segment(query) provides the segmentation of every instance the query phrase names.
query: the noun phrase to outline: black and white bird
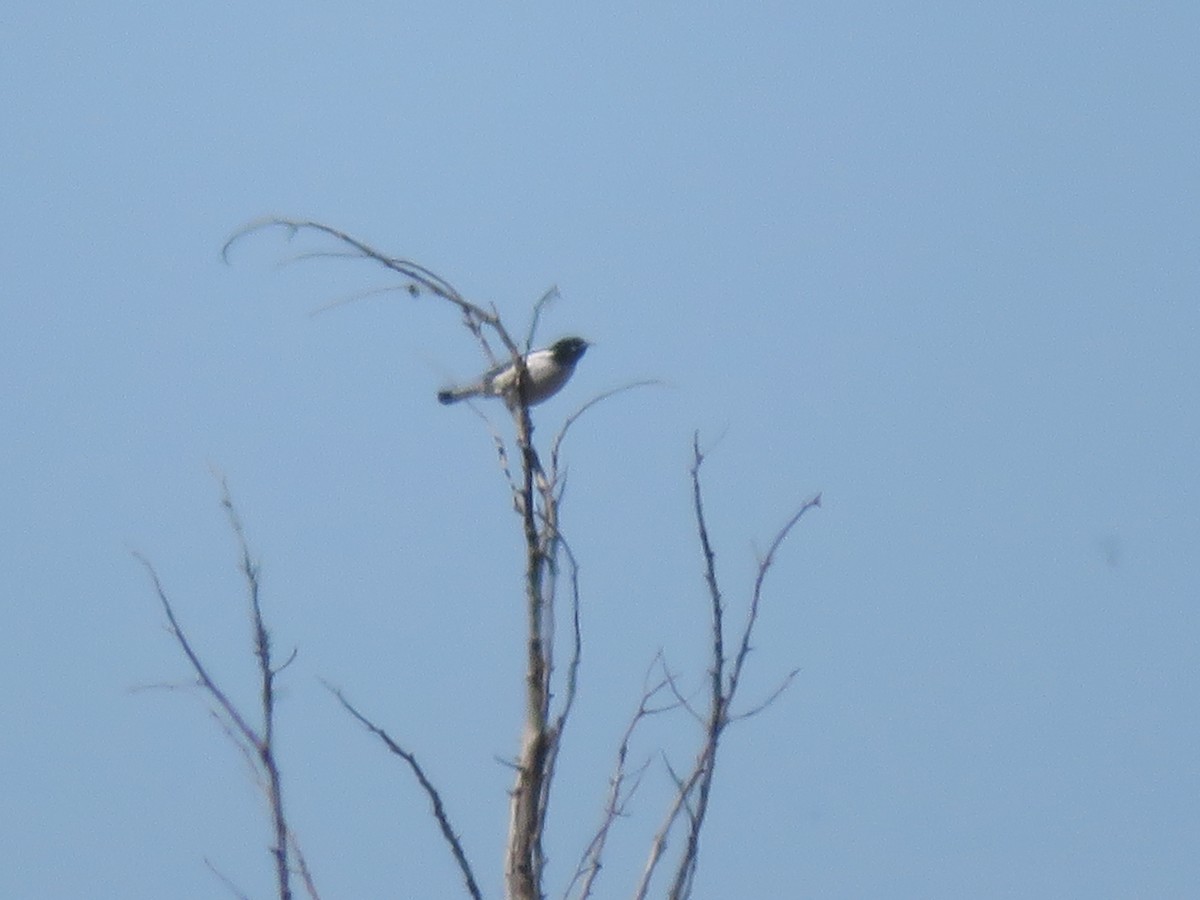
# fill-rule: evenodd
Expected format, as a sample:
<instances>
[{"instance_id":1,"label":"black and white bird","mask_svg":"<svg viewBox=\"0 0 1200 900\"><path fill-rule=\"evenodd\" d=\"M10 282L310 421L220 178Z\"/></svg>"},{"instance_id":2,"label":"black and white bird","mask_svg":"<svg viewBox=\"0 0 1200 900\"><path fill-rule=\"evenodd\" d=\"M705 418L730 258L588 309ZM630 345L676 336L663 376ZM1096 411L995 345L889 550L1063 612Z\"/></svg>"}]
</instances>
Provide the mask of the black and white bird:
<instances>
[{"instance_id":1,"label":"black and white bird","mask_svg":"<svg viewBox=\"0 0 1200 900\"><path fill-rule=\"evenodd\" d=\"M557 341L549 347L532 351L524 357L526 371L525 396L526 403L531 406L550 398L562 388L572 375L576 365L589 346L587 341L578 337L567 337ZM510 362L489 370L473 383L438 391L437 398L441 404L450 404L472 397L502 397L509 406L516 405L516 366Z\"/></svg>"}]
</instances>

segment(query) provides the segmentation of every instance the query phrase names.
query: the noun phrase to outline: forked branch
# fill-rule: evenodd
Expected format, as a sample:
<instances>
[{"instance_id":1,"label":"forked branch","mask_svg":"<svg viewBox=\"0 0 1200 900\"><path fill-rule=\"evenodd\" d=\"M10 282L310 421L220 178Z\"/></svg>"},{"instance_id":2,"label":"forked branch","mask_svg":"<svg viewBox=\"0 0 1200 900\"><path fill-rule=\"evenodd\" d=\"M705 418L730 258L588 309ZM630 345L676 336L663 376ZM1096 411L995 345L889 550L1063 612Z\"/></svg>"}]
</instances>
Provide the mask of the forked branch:
<instances>
[{"instance_id":1,"label":"forked branch","mask_svg":"<svg viewBox=\"0 0 1200 900\"><path fill-rule=\"evenodd\" d=\"M319 900L312 878L285 816L282 792L282 780L274 744L275 678L284 665L276 667L272 657L270 640L261 605L259 571L251 555L242 524L230 496L227 484L221 479L221 501L238 542L241 573L247 589L254 649L258 670L261 725L251 726L249 718L217 683L184 631L154 566L141 554L133 554L147 571L175 639L194 672L200 687L214 703L214 715L233 743L244 754L266 795L273 833L273 843L270 849L274 864L279 900L288 900L292 897L291 878L293 864L298 868L306 891L313 900Z\"/></svg>"},{"instance_id":2,"label":"forked branch","mask_svg":"<svg viewBox=\"0 0 1200 900\"><path fill-rule=\"evenodd\" d=\"M667 895L672 900L684 900L690 895L699 857L699 842L707 814L720 741L729 722L756 714L780 696L795 675L794 670L767 699L743 713L735 715L730 711L736 698L758 620L765 579L779 548L806 512L820 505L820 494L803 503L773 538L767 553L758 564L746 619L736 644L737 650L731 660L726 649L724 599L716 573L715 552L709 536L701 486L700 471L704 459L697 434L693 440L693 461L691 472L695 520L703 561L703 574L707 589L711 623L711 655L707 712L703 719L703 739L692 768L686 775L671 774L676 786L676 793L659 830L652 840L650 852L634 896L640 900L646 897L653 877L665 853L668 838L682 815L687 823L684 844L675 868Z\"/></svg>"},{"instance_id":3,"label":"forked branch","mask_svg":"<svg viewBox=\"0 0 1200 900\"><path fill-rule=\"evenodd\" d=\"M654 660L648 672L639 706L627 725L619 744L599 827L585 849L572 879L563 895L563 900L588 900L602 868L604 852L610 833L618 818L627 814L628 805L640 786L642 778L651 763L648 759L631 772L628 767L628 758L634 734L645 719L675 709L678 703L657 704L657 698L669 687L670 677L660 652ZM650 671L661 665L664 673L653 685L649 683Z\"/></svg>"}]
</instances>

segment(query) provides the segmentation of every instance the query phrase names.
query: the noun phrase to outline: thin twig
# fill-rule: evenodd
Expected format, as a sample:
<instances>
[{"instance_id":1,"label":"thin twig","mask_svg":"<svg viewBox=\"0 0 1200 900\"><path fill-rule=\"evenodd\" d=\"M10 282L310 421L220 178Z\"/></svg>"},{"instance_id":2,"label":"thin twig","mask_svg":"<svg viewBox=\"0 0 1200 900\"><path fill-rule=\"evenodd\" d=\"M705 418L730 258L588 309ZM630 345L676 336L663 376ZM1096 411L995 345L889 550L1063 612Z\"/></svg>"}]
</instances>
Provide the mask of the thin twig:
<instances>
[{"instance_id":1,"label":"thin twig","mask_svg":"<svg viewBox=\"0 0 1200 900\"><path fill-rule=\"evenodd\" d=\"M248 591L256 656L259 668L262 718L262 737L255 748L265 779L275 839L271 851L276 863L276 874L281 900L291 898L288 829L283 807L282 783L274 748L275 671L272 665L270 640L262 612L258 566L252 559L242 523L230 495L227 482L221 477L221 501L238 542L242 572Z\"/></svg>"},{"instance_id":2,"label":"thin twig","mask_svg":"<svg viewBox=\"0 0 1200 900\"><path fill-rule=\"evenodd\" d=\"M642 778L650 763L648 759L631 775L626 769L626 763L634 733L645 718L674 709L674 704L651 706L651 702L666 687L667 681L663 679L651 686L645 687L637 709L627 725L619 744L606 798L600 825L582 855L574 876L563 895L564 900L568 900L577 883L581 885L576 900L586 900L590 897L596 880L602 867L604 849L611 830L616 820L625 814L628 805L641 783Z\"/></svg>"},{"instance_id":3,"label":"thin twig","mask_svg":"<svg viewBox=\"0 0 1200 900\"><path fill-rule=\"evenodd\" d=\"M728 692L731 697L736 691L750 647L750 640L758 615L763 586L768 572L773 563L777 551L791 531L808 511L821 506L821 495L817 494L805 502L776 534L765 556L758 565L747 620L742 632L741 642L729 677Z\"/></svg>"},{"instance_id":4,"label":"thin twig","mask_svg":"<svg viewBox=\"0 0 1200 900\"><path fill-rule=\"evenodd\" d=\"M559 471L559 455L560 447L570 427L585 413L594 406L607 399L616 395L636 388L662 384L660 380L648 379L633 382L605 391L593 397L567 417L551 444L551 470L556 473Z\"/></svg>"},{"instance_id":5,"label":"thin twig","mask_svg":"<svg viewBox=\"0 0 1200 900\"><path fill-rule=\"evenodd\" d=\"M676 779L677 789L674 799L665 816L662 824L652 840L651 849L640 880L634 892L634 900L645 900L654 873L666 849L668 836L685 805L690 792L704 770L699 762L686 781Z\"/></svg>"},{"instance_id":6,"label":"thin twig","mask_svg":"<svg viewBox=\"0 0 1200 900\"><path fill-rule=\"evenodd\" d=\"M313 317L351 303L374 296L403 291L411 294L411 287L391 285L360 291L340 298L313 309L309 312L309 316Z\"/></svg>"},{"instance_id":7,"label":"thin twig","mask_svg":"<svg viewBox=\"0 0 1200 900\"><path fill-rule=\"evenodd\" d=\"M167 596L155 569L148 559L135 550L132 555L140 562L147 571L170 626L171 633L183 651L197 676L201 685L213 698L235 728L250 744L257 746L260 741L258 734L249 725L223 691L211 677L180 626L173 608Z\"/></svg>"},{"instance_id":8,"label":"thin twig","mask_svg":"<svg viewBox=\"0 0 1200 900\"><path fill-rule=\"evenodd\" d=\"M566 729L578 691L578 675L582 657L583 644L580 605L579 565L567 541L559 534L557 541L567 556L570 575L571 597L571 624L572 642L571 653L568 663L563 699L551 729L556 739L551 742L546 758L546 788L543 792L543 805L548 805L548 790L553 780L563 735ZM548 637L545 651L548 668L552 666L554 639L554 624L547 624ZM552 619L554 614L556 586L552 586L548 608L548 618Z\"/></svg>"},{"instance_id":9,"label":"thin twig","mask_svg":"<svg viewBox=\"0 0 1200 900\"><path fill-rule=\"evenodd\" d=\"M234 882L224 873L206 856L204 862L209 871L216 877L237 900L249 900L248 895L238 888Z\"/></svg>"},{"instance_id":10,"label":"thin twig","mask_svg":"<svg viewBox=\"0 0 1200 900\"><path fill-rule=\"evenodd\" d=\"M459 868L468 892L474 900L481 900L481 893L460 840L452 827L441 796L413 754L400 745L383 729L370 720L348 701L342 691L327 682L322 683L334 695L345 710L369 731L381 740L390 751L405 761L430 801L433 814Z\"/></svg>"},{"instance_id":11,"label":"thin twig","mask_svg":"<svg viewBox=\"0 0 1200 900\"><path fill-rule=\"evenodd\" d=\"M293 833L289 832L289 841L298 872L309 896L310 900L321 900L319 895L313 877L298 841Z\"/></svg>"},{"instance_id":12,"label":"thin twig","mask_svg":"<svg viewBox=\"0 0 1200 900\"><path fill-rule=\"evenodd\" d=\"M494 318L492 314L470 303L447 281L423 266L410 260L389 256L346 233L320 222L280 217L268 217L251 222L234 232L222 247L221 254L224 261L229 262L229 255L234 245L250 234L269 229L282 229L286 231L290 239L304 231L312 231L326 235L354 250L358 257L374 261L404 276L423 288L454 303L467 312L486 322Z\"/></svg>"},{"instance_id":13,"label":"thin twig","mask_svg":"<svg viewBox=\"0 0 1200 900\"><path fill-rule=\"evenodd\" d=\"M468 401L466 405L485 425L492 439L501 471L512 494L514 508L520 515L520 492L511 470L507 445L503 436L500 431L482 409L475 402Z\"/></svg>"},{"instance_id":14,"label":"thin twig","mask_svg":"<svg viewBox=\"0 0 1200 900\"><path fill-rule=\"evenodd\" d=\"M581 662L583 649L581 615L581 598L579 580L579 566L576 558L565 538L560 533L558 542L566 554L569 565L571 592L572 653L567 667L566 690L563 704L555 723L555 730L561 735L564 729L577 694L578 686L578 673Z\"/></svg>"},{"instance_id":15,"label":"thin twig","mask_svg":"<svg viewBox=\"0 0 1200 900\"><path fill-rule=\"evenodd\" d=\"M698 724L704 725L704 717L681 692L674 674L669 671L664 660L663 665L664 677L670 689L678 704L684 708Z\"/></svg>"},{"instance_id":16,"label":"thin twig","mask_svg":"<svg viewBox=\"0 0 1200 900\"><path fill-rule=\"evenodd\" d=\"M560 298L560 293L557 286L551 286L534 305L533 311L524 344L526 354L531 351L543 309L552 301Z\"/></svg>"},{"instance_id":17,"label":"thin twig","mask_svg":"<svg viewBox=\"0 0 1200 900\"><path fill-rule=\"evenodd\" d=\"M719 711L722 695L722 683L725 661L723 631L723 603L715 567L715 554L709 536L705 518L699 473L704 457L700 449L698 431L693 436L693 464L691 470L694 509L698 533L704 560L704 576L709 592L711 606L712 648L712 661L710 671L711 697L715 711Z\"/></svg>"},{"instance_id":18,"label":"thin twig","mask_svg":"<svg viewBox=\"0 0 1200 900\"><path fill-rule=\"evenodd\" d=\"M793 668L766 698L748 709L735 715L731 714L729 718L730 722L748 719L760 713L770 706L788 689L800 670Z\"/></svg>"}]
</instances>

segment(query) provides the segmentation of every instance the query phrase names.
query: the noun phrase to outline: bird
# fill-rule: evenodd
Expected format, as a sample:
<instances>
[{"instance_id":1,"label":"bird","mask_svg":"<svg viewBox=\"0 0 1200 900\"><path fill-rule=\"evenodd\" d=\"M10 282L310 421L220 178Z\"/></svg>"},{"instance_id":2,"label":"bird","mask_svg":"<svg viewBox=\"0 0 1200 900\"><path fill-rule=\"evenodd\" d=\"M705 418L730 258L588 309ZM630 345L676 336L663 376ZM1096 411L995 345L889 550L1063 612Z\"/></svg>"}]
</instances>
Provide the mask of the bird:
<instances>
[{"instance_id":1,"label":"bird","mask_svg":"<svg viewBox=\"0 0 1200 900\"><path fill-rule=\"evenodd\" d=\"M570 378L579 360L590 346L589 342L579 337L564 337L548 347L529 352L524 358L526 372L525 401L528 407L543 402L558 392ZM517 373L515 365L511 362L497 366L484 373L473 383L441 390L437 394L438 402L447 405L473 397L502 397L508 406L515 406L517 399L516 393Z\"/></svg>"}]
</instances>

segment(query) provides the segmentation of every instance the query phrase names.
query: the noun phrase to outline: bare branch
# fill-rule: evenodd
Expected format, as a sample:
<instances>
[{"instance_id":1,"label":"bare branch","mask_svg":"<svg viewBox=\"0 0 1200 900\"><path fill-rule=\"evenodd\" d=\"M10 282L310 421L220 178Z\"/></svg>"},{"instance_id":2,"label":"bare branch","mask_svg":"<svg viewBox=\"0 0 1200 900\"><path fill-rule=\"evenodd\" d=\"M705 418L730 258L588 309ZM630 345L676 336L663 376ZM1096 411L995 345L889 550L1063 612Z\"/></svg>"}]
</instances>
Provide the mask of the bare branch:
<instances>
[{"instance_id":1,"label":"bare branch","mask_svg":"<svg viewBox=\"0 0 1200 900\"><path fill-rule=\"evenodd\" d=\"M474 900L481 900L481 893L460 840L451 825L440 794L412 753L403 748L384 730L367 718L347 700L342 691L323 681L324 686L335 696L345 710L369 731L380 739L389 750L406 762L431 803L431 810L459 868L468 892Z\"/></svg>"},{"instance_id":2,"label":"bare branch","mask_svg":"<svg viewBox=\"0 0 1200 900\"><path fill-rule=\"evenodd\" d=\"M788 689L800 670L793 668L785 677L777 687L762 701L743 712L729 716L730 722L745 720L758 714L770 706Z\"/></svg>"},{"instance_id":3,"label":"bare branch","mask_svg":"<svg viewBox=\"0 0 1200 900\"><path fill-rule=\"evenodd\" d=\"M704 772L703 755L687 780L682 780L671 771L672 776L677 785L676 795L651 843L651 849L640 880L635 890L634 900L645 900L654 873L666 849L668 836L680 814L688 803L689 795ZM690 806L687 813L692 817Z\"/></svg>"},{"instance_id":4,"label":"bare branch","mask_svg":"<svg viewBox=\"0 0 1200 900\"><path fill-rule=\"evenodd\" d=\"M209 713L218 727L239 753L256 787L263 791L265 797L269 801L269 797L261 768L256 745L249 744L227 719L216 708L210 708Z\"/></svg>"},{"instance_id":5,"label":"bare branch","mask_svg":"<svg viewBox=\"0 0 1200 900\"><path fill-rule=\"evenodd\" d=\"M407 283L403 289L413 296L428 292L455 305L462 314L464 323L479 342L490 362L495 360L482 329L487 328L500 340L511 357L520 365L521 354L517 345L504 327L494 306L486 309L469 301L447 280L415 261L391 256L340 230L317 221L279 217L267 217L252 222L235 231L223 245L221 253L223 260L228 263L233 246L249 235L265 230L283 230L290 240L303 232L312 232L331 239L349 249L341 251L316 251L299 254L299 261L328 257L360 259L376 263L406 279Z\"/></svg>"},{"instance_id":6,"label":"bare branch","mask_svg":"<svg viewBox=\"0 0 1200 900\"><path fill-rule=\"evenodd\" d=\"M371 297L401 291L412 294L411 286L398 286L392 285L359 291L322 305L310 311L309 316L314 317L325 312Z\"/></svg>"},{"instance_id":7,"label":"bare branch","mask_svg":"<svg viewBox=\"0 0 1200 900\"><path fill-rule=\"evenodd\" d=\"M662 385L661 381L654 379L647 379L633 382L602 392L589 400L567 417L551 444L551 471L555 473L559 471L558 459L560 447L570 427L585 413L590 409L601 402L613 396L636 388L655 385Z\"/></svg>"},{"instance_id":8,"label":"bare branch","mask_svg":"<svg viewBox=\"0 0 1200 900\"><path fill-rule=\"evenodd\" d=\"M725 662L723 632L723 603L715 568L715 554L710 541L705 518L699 472L704 459L699 444L699 432L693 434L693 464L691 468L694 508L699 538L704 559L704 576L709 592L711 605L712 645L712 660L710 672L711 686L711 697L714 713L719 713L722 699L722 684Z\"/></svg>"},{"instance_id":9,"label":"bare branch","mask_svg":"<svg viewBox=\"0 0 1200 900\"><path fill-rule=\"evenodd\" d=\"M712 661L710 665L710 707L705 722L705 739L692 770L686 779L671 773L677 785L677 796L662 827L652 843L652 850L639 889L643 897L655 868L662 855L668 834L682 810L686 810L689 820L689 828L669 896L673 900L680 900L687 895L698 858L700 834L707 810L709 794L715 770L716 753L721 734L727 723L727 709L731 698L724 693L723 686L726 659L724 647L723 601L715 569L715 555L707 529L699 474L704 458L699 446L699 436L696 432L693 436L693 463L691 470L694 509L699 539L704 560L704 575L709 594L712 634ZM694 790L697 794L694 807L692 797Z\"/></svg>"},{"instance_id":10,"label":"bare branch","mask_svg":"<svg viewBox=\"0 0 1200 900\"><path fill-rule=\"evenodd\" d=\"M258 568L252 559L243 526L232 501L226 482L218 476L221 487L221 502L238 543L241 574L247 588L255 655L258 664L262 723L259 729L254 728L225 692L218 686L184 632L154 568L144 555L133 553L149 574L170 626L170 630L196 674L201 688L210 696L215 704L212 714L219 725L246 761L254 778L267 796L274 837L271 853L275 864L276 883L280 900L291 900L290 875L289 832L284 813L281 778L274 747L275 675L292 661L295 653L277 670L272 663L269 637L262 611Z\"/></svg>"},{"instance_id":11,"label":"bare branch","mask_svg":"<svg viewBox=\"0 0 1200 900\"><path fill-rule=\"evenodd\" d=\"M280 674L294 662L298 656L298 647L294 647L291 653L285 661L274 668L273 673L276 676Z\"/></svg>"},{"instance_id":12,"label":"bare branch","mask_svg":"<svg viewBox=\"0 0 1200 900\"><path fill-rule=\"evenodd\" d=\"M551 286L534 305L533 311L524 344L525 353L531 352L542 310L553 300L560 299L561 295L557 286Z\"/></svg>"},{"instance_id":13,"label":"bare branch","mask_svg":"<svg viewBox=\"0 0 1200 900\"><path fill-rule=\"evenodd\" d=\"M664 678L678 704L686 710L698 724L704 725L704 717L681 692L674 674L669 671L664 660L663 665Z\"/></svg>"},{"instance_id":14,"label":"bare branch","mask_svg":"<svg viewBox=\"0 0 1200 900\"><path fill-rule=\"evenodd\" d=\"M155 569L148 559L135 550L132 554L147 571L170 626L170 632L180 646L196 674L202 688L208 692L223 713L247 742L256 747L261 742L258 734L244 719L225 693L211 677L180 626L174 610L167 596Z\"/></svg>"},{"instance_id":15,"label":"bare branch","mask_svg":"<svg viewBox=\"0 0 1200 900\"><path fill-rule=\"evenodd\" d=\"M563 732L577 693L578 681L578 672L582 656L581 602L579 580L579 567L578 562L568 542L559 534L559 542L567 556L570 570L572 627L572 653L568 664L566 686L566 693L563 706L554 726L559 734Z\"/></svg>"},{"instance_id":16,"label":"bare branch","mask_svg":"<svg viewBox=\"0 0 1200 900\"><path fill-rule=\"evenodd\" d=\"M519 771L519 767L515 761L508 759L506 759L498 755L493 755L493 761L500 765L513 771Z\"/></svg>"},{"instance_id":17,"label":"bare branch","mask_svg":"<svg viewBox=\"0 0 1200 900\"><path fill-rule=\"evenodd\" d=\"M552 783L561 744L561 737L565 730L576 698L578 687L578 673L582 657L582 631L580 611L579 567L576 559L568 543L560 534L557 541L566 554L570 571L572 648L568 663L563 702L551 728L557 739L552 744L546 758L546 779L547 787ZM551 664L554 626L550 624L546 627L550 634L547 645L548 668ZM555 597L551 596L551 600L548 604L548 618L553 618ZM548 797L543 802L548 803Z\"/></svg>"},{"instance_id":18,"label":"bare branch","mask_svg":"<svg viewBox=\"0 0 1200 900\"><path fill-rule=\"evenodd\" d=\"M209 871L216 877L237 900L249 900L249 896L239 889L231 879L216 867L216 866L209 858L205 857L204 862Z\"/></svg>"},{"instance_id":19,"label":"bare branch","mask_svg":"<svg viewBox=\"0 0 1200 900\"><path fill-rule=\"evenodd\" d=\"M298 872L309 896L310 900L321 900L307 862L294 833L289 833L289 841Z\"/></svg>"},{"instance_id":20,"label":"bare branch","mask_svg":"<svg viewBox=\"0 0 1200 900\"><path fill-rule=\"evenodd\" d=\"M165 691L169 692L193 690L203 686L193 682L182 683L158 682L160 683L141 684L133 685L125 689L130 694L148 693L155 691Z\"/></svg>"},{"instance_id":21,"label":"bare branch","mask_svg":"<svg viewBox=\"0 0 1200 900\"><path fill-rule=\"evenodd\" d=\"M511 470L507 445L503 436L495 425L482 409L472 401L468 400L466 406L478 416L485 425L492 439L497 455L499 465L514 498L514 507L520 515L519 498L520 492Z\"/></svg>"},{"instance_id":22,"label":"bare branch","mask_svg":"<svg viewBox=\"0 0 1200 900\"><path fill-rule=\"evenodd\" d=\"M404 289L414 296L426 291L455 305L462 313L464 324L478 341L490 362L495 359L484 333L485 326L501 341L517 368L517 391L524 407L524 365L521 351L504 326L493 303L486 308L469 301L445 279L426 267L412 260L391 256L344 232L318 221L280 217L266 217L247 224L233 233L222 247L221 256L228 263L233 246L251 234L272 229L284 231L290 240L303 232L312 232L328 238L348 249L340 251L314 251L298 254L297 261L329 257L367 260L378 264L402 276L409 282ZM544 306L558 294L556 288L547 292L536 304L530 335ZM513 410L517 418L524 418L528 426L528 410Z\"/></svg>"},{"instance_id":23,"label":"bare branch","mask_svg":"<svg viewBox=\"0 0 1200 900\"><path fill-rule=\"evenodd\" d=\"M483 322L494 321L494 315L470 303L447 281L423 266L410 260L389 256L344 232L319 222L278 217L267 217L250 223L234 232L223 246L221 251L222 259L228 263L231 250L235 244L250 234L269 229L281 229L287 232L289 241L303 231L311 231L323 234L348 247L354 252L346 255L373 261L409 279L417 286L454 303Z\"/></svg>"},{"instance_id":24,"label":"bare branch","mask_svg":"<svg viewBox=\"0 0 1200 900\"><path fill-rule=\"evenodd\" d=\"M552 640L547 641L545 626L548 605L553 606L553 595L547 593L545 578L557 539L557 515L552 493L543 492L539 495L550 500L542 511L545 524L539 531L536 511L535 474L543 470L532 440L533 429L525 392L527 372L522 358L513 356L517 372L517 402L512 410L522 462L521 516L525 548L526 638L526 720L518 762L517 778L511 794L509 840L506 856L506 885L511 900L539 900L545 863L542 839L550 788L548 765L552 762L557 735L548 723L549 710Z\"/></svg>"},{"instance_id":25,"label":"bare branch","mask_svg":"<svg viewBox=\"0 0 1200 900\"><path fill-rule=\"evenodd\" d=\"M272 665L269 635L262 614L258 565L253 562L242 523L229 493L227 482L221 477L221 501L238 542L243 576L248 590L256 655L259 667L261 704L263 727L262 737L255 748L264 773L275 838L271 851L276 863L276 871L281 900L291 898L288 829L283 807L282 785L274 748L275 671Z\"/></svg>"},{"instance_id":26,"label":"bare branch","mask_svg":"<svg viewBox=\"0 0 1200 900\"><path fill-rule=\"evenodd\" d=\"M279 260L275 265L275 269L282 269L299 263L317 260L323 260L327 259L357 261L363 258L361 253L354 251L309 251L295 254L289 257Z\"/></svg>"},{"instance_id":27,"label":"bare branch","mask_svg":"<svg viewBox=\"0 0 1200 900\"><path fill-rule=\"evenodd\" d=\"M588 900L602 866L603 853L609 834L617 818L625 815L628 804L636 792L649 765L648 759L632 775L625 769L631 741L638 726L646 718L672 709L675 705L651 706L651 702L661 693L668 682L664 679L644 689L637 709L627 725L619 744L600 825L583 853L574 875L563 896L567 900L576 884L580 884L577 900ZM656 657L657 663L662 657Z\"/></svg>"},{"instance_id":28,"label":"bare branch","mask_svg":"<svg viewBox=\"0 0 1200 900\"><path fill-rule=\"evenodd\" d=\"M740 645L729 679L728 692L731 699L736 691L750 646L751 637L758 615L763 586L769 569L772 565L777 551L793 528L810 509L820 507L822 495L818 494L805 502L799 509L776 534L765 557L759 563L755 579L750 606L746 623L743 629Z\"/></svg>"},{"instance_id":29,"label":"bare branch","mask_svg":"<svg viewBox=\"0 0 1200 900\"><path fill-rule=\"evenodd\" d=\"M699 858L699 838L706 818L720 739L731 718L729 712L737 692L757 620L765 577L778 549L805 512L821 503L819 495L803 505L776 535L765 558L759 563L746 622L740 636L737 651L731 662L725 648L723 596L716 576L715 555L707 528L699 473L704 459L697 433L693 439L693 464L691 470L694 509L698 536L704 561L704 577L708 591L712 631L709 679L709 708L702 720L705 736L690 773L683 777L667 766L676 787L676 795L653 842L635 897L644 898L656 868L662 858L668 837L682 813L687 813L688 825L685 841L667 896L673 900L683 900L690 895ZM753 716L768 706L785 690L795 675L794 670L767 699L738 718ZM676 698L695 714L671 678L668 684Z\"/></svg>"}]
</instances>

